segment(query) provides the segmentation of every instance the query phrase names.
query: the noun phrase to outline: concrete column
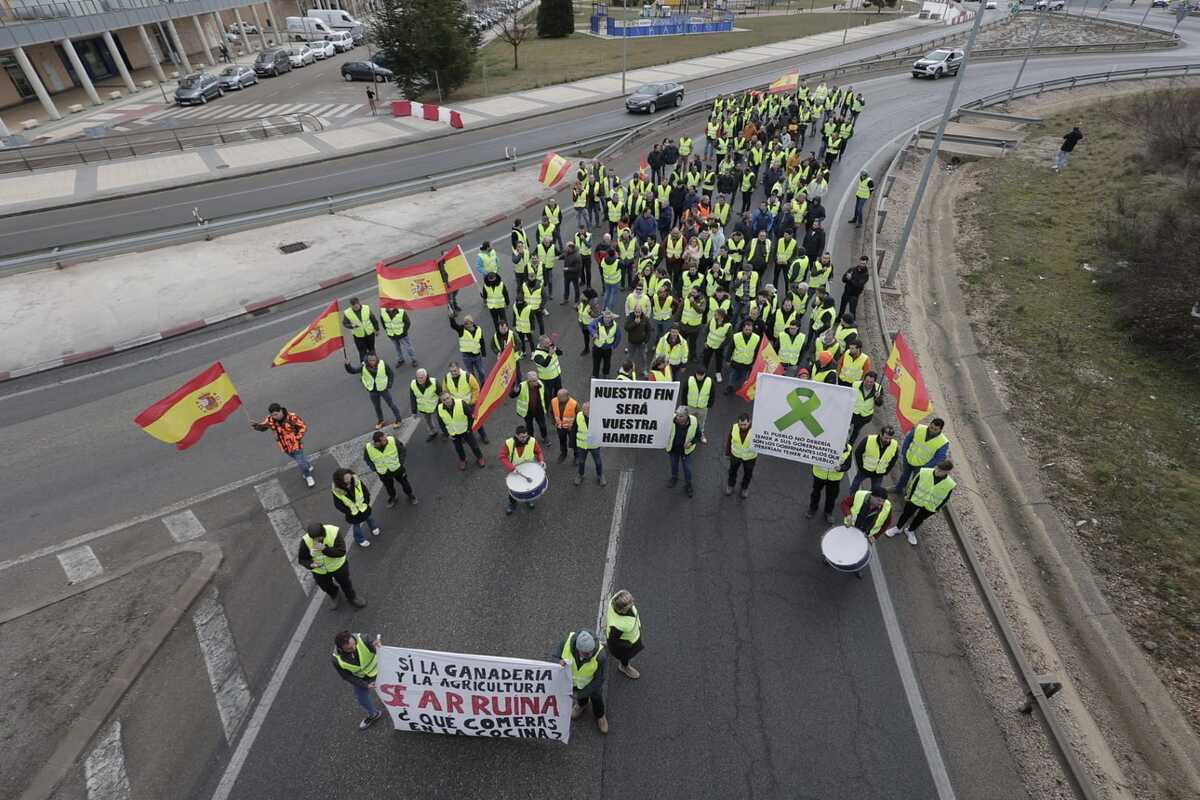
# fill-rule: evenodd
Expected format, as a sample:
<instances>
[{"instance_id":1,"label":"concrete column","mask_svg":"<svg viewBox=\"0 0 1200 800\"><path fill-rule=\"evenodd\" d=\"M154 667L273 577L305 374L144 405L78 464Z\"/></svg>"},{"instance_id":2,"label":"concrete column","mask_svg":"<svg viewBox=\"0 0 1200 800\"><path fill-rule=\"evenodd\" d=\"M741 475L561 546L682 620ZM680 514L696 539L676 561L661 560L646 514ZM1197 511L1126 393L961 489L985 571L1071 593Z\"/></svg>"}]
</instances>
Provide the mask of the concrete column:
<instances>
[{"instance_id":1,"label":"concrete column","mask_svg":"<svg viewBox=\"0 0 1200 800\"><path fill-rule=\"evenodd\" d=\"M93 105L100 106L102 102L69 38L63 38L59 43L65 52L71 65Z\"/></svg>"},{"instance_id":2,"label":"concrete column","mask_svg":"<svg viewBox=\"0 0 1200 800\"><path fill-rule=\"evenodd\" d=\"M242 40L244 46L247 52L253 52L253 47L249 35L245 32L242 18L240 14L240 9L233 8L239 36Z\"/></svg>"},{"instance_id":3,"label":"concrete column","mask_svg":"<svg viewBox=\"0 0 1200 800\"><path fill-rule=\"evenodd\" d=\"M11 133L6 124L1 117L0 120L0 138L5 138L10 137Z\"/></svg>"},{"instance_id":4,"label":"concrete column","mask_svg":"<svg viewBox=\"0 0 1200 800\"><path fill-rule=\"evenodd\" d=\"M207 62L210 66L216 66L217 62L213 54L212 49L201 24L199 16L193 16L191 19L195 29L197 37L201 47L202 54Z\"/></svg>"},{"instance_id":5,"label":"concrete column","mask_svg":"<svg viewBox=\"0 0 1200 800\"><path fill-rule=\"evenodd\" d=\"M117 68L121 78L127 89L131 93L137 92L137 88L120 53L117 48L116 43L111 32L106 31L102 33L105 44Z\"/></svg>"},{"instance_id":6,"label":"concrete column","mask_svg":"<svg viewBox=\"0 0 1200 800\"><path fill-rule=\"evenodd\" d=\"M148 33L143 25L138 25L137 28L141 42L145 50L150 61L150 65L159 82L166 82L166 76L159 60L158 49L152 42Z\"/></svg>"},{"instance_id":7,"label":"concrete column","mask_svg":"<svg viewBox=\"0 0 1200 800\"><path fill-rule=\"evenodd\" d=\"M261 45L263 50L266 50L268 46L265 34L265 29L261 20L259 14L255 5L250 5L250 9L254 20L254 24L257 29Z\"/></svg>"},{"instance_id":8,"label":"concrete column","mask_svg":"<svg viewBox=\"0 0 1200 800\"><path fill-rule=\"evenodd\" d=\"M286 29L281 29L275 17L271 3L268 2L265 4L268 17L271 22L273 36L277 44L281 44L286 41Z\"/></svg>"},{"instance_id":9,"label":"concrete column","mask_svg":"<svg viewBox=\"0 0 1200 800\"><path fill-rule=\"evenodd\" d=\"M61 120L62 116L57 109L39 76L21 47L17 47L12 51L26 79L32 87L51 120Z\"/></svg>"},{"instance_id":10,"label":"concrete column","mask_svg":"<svg viewBox=\"0 0 1200 800\"><path fill-rule=\"evenodd\" d=\"M194 71L191 63L187 56L186 52L173 20L169 19L165 21L172 43L175 48L185 73L190 73Z\"/></svg>"}]
</instances>

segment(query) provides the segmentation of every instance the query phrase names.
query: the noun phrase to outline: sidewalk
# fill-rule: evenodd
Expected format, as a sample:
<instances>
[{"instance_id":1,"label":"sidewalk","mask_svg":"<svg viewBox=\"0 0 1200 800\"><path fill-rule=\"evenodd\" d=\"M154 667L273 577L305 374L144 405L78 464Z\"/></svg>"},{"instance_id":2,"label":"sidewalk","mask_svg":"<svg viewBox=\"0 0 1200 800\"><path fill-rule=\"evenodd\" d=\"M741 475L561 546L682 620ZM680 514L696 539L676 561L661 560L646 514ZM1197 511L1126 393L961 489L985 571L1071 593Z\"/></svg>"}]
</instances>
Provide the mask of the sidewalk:
<instances>
[{"instance_id":1,"label":"sidewalk","mask_svg":"<svg viewBox=\"0 0 1200 800\"><path fill-rule=\"evenodd\" d=\"M445 135L452 130L440 123L410 118L379 118L331 130L255 142L217 146L134 159L0 177L0 214L50 207L63 203L121 195L263 171L284 162L301 163L393 146L400 142ZM696 79L843 46L869 39L926 27L943 27L943 23L911 16L854 28L637 70L627 74L628 87L647 82ZM579 81L454 105L468 129L599 102L620 96L622 83L620 72Z\"/></svg>"}]
</instances>

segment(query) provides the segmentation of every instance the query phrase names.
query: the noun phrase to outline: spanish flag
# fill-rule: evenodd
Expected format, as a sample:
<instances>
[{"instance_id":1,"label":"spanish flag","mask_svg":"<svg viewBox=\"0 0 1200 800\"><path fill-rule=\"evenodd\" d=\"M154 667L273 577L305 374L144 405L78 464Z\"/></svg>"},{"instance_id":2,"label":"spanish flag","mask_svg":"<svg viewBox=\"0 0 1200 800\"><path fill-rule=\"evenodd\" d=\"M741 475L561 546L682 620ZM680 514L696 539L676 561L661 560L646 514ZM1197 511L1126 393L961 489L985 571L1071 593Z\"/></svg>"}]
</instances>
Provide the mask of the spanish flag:
<instances>
[{"instance_id":1,"label":"spanish flag","mask_svg":"<svg viewBox=\"0 0 1200 800\"><path fill-rule=\"evenodd\" d=\"M197 442L208 427L222 422L242 405L235 388L220 362L216 362L208 369L138 415L134 421L150 435L162 441L175 444L178 450L184 450Z\"/></svg>"},{"instance_id":2,"label":"spanish flag","mask_svg":"<svg viewBox=\"0 0 1200 800\"><path fill-rule=\"evenodd\" d=\"M377 263L377 274L381 307L415 309L431 308L448 304L448 292L459 290L475 283L474 275L460 246L456 245L451 251L444 253L442 260L435 259L404 266L396 266L394 261Z\"/></svg>"},{"instance_id":3,"label":"spanish flag","mask_svg":"<svg viewBox=\"0 0 1200 800\"><path fill-rule=\"evenodd\" d=\"M885 374L888 380L888 391L895 398L897 421L905 434L933 410L933 405L927 394L915 357L909 348L902 334L897 333L885 367Z\"/></svg>"},{"instance_id":4,"label":"spanish flag","mask_svg":"<svg viewBox=\"0 0 1200 800\"><path fill-rule=\"evenodd\" d=\"M486 420L503 402L512 388L519 370L519 360L511 341L503 350L479 391L478 401L475 408L472 430L476 430L483 425Z\"/></svg>"},{"instance_id":5,"label":"spanish flag","mask_svg":"<svg viewBox=\"0 0 1200 800\"><path fill-rule=\"evenodd\" d=\"M766 336L762 336L761 342L748 378L741 388L736 391L737 395L748 402L753 401L755 396L758 373L765 372L772 374L780 374L785 370L776 351Z\"/></svg>"},{"instance_id":6,"label":"spanish flag","mask_svg":"<svg viewBox=\"0 0 1200 800\"><path fill-rule=\"evenodd\" d=\"M650 169L646 155L642 154L640 158L638 173L641 180L646 180L650 174Z\"/></svg>"},{"instance_id":7,"label":"spanish flag","mask_svg":"<svg viewBox=\"0 0 1200 800\"><path fill-rule=\"evenodd\" d=\"M772 94L785 93L793 93L797 91L799 84L799 71L788 73L778 78L769 85L767 91Z\"/></svg>"},{"instance_id":8,"label":"spanish flag","mask_svg":"<svg viewBox=\"0 0 1200 800\"><path fill-rule=\"evenodd\" d=\"M344 347L338 300L334 300L313 322L289 341L279 352L272 363L272 367L292 363L317 361Z\"/></svg>"},{"instance_id":9,"label":"spanish flag","mask_svg":"<svg viewBox=\"0 0 1200 800\"><path fill-rule=\"evenodd\" d=\"M567 174L571 166L571 162L555 153L551 152L546 155L542 163L538 178L541 183L548 187L553 187Z\"/></svg>"}]
</instances>

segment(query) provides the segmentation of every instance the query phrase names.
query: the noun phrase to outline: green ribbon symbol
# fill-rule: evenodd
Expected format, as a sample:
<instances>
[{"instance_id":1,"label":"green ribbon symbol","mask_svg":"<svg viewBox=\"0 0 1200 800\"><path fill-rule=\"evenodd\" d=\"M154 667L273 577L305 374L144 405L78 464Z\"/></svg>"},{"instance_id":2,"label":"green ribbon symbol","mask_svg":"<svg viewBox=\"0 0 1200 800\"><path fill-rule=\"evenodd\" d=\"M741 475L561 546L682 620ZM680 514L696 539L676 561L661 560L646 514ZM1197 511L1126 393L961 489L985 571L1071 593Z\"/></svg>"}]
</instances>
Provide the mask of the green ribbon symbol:
<instances>
[{"instance_id":1,"label":"green ribbon symbol","mask_svg":"<svg viewBox=\"0 0 1200 800\"><path fill-rule=\"evenodd\" d=\"M821 399L813 390L806 388L798 388L793 390L785 397L790 410L787 414L774 421L775 427L781 432L799 422L803 423L812 436L820 436L823 432L823 427L812 414L821 406Z\"/></svg>"}]
</instances>

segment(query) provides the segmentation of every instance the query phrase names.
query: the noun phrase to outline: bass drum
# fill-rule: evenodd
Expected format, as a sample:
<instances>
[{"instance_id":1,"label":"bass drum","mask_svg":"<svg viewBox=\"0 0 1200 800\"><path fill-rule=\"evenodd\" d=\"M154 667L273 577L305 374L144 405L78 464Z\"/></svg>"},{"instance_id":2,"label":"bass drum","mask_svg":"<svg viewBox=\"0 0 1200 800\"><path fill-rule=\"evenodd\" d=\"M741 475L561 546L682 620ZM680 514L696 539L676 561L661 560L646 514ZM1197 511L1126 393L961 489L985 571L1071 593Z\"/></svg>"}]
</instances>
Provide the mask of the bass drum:
<instances>
[{"instance_id":1,"label":"bass drum","mask_svg":"<svg viewBox=\"0 0 1200 800\"><path fill-rule=\"evenodd\" d=\"M548 488L548 479L545 468L540 464L533 462L526 462L516 465L513 471L506 476L506 484L509 495L517 502L531 502L545 493Z\"/></svg>"}]
</instances>

